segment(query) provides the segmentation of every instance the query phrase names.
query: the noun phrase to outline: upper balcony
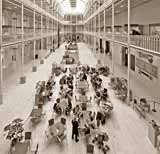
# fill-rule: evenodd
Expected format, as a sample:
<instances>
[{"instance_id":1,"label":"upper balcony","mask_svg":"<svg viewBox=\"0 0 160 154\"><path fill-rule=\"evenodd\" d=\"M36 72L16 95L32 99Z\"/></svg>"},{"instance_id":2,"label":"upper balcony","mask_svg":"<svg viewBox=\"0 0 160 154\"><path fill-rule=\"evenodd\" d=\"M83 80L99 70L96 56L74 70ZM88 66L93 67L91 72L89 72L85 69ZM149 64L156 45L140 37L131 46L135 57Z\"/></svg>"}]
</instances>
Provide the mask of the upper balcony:
<instances>
[{"instance_id":1,"label":"upper balcony","mask_svg":"<svg viewBox=\"0 0 160 154\"><path fill-rule=\"evenodd\" d=\"M130 35L130 45L133 46L146 50L150 50L156 52L160 52L160 36L156 36L152 35L153 36L141 35ZM112 32L103 33L105 32L100 32L96 31L98 32L83 32L87 35L90 35L96 37L103 38L108 40L111 41L113 37ZM126 34L124 33L115 33L114 36L114 42L126 45L127 47L128 43L128 36L126 32Z\"/></svg>"},{"instance_id":2,"label":"upper balcony","mask_svg":"<svg viewBox=\"0 0 160 154\"><path fill-rule=\"evenodd\" d=\"M160 52L160 36L153 36L137 35L130 35L130 44L134 46L135 46L149 50L156 51L156 52ZM114 37L116 42L117 40L120 43L128 44L128 35L126 34L115 33ZM106 33L106 35L105 35L108 39L112 39L112 33Z\"/></svg>"}]
</instances>

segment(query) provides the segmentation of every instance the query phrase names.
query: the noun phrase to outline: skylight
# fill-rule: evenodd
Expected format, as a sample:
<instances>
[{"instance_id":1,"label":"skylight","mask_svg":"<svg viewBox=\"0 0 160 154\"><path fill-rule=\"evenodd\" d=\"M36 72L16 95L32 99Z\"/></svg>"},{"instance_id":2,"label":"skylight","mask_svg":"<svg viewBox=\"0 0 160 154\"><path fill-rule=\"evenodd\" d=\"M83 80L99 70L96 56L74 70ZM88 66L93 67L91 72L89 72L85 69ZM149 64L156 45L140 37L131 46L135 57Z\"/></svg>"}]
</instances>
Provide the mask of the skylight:
<instances>
[{"instance_id":1,"label":"skylight","mask_svg":"<svg viewBox=\"0 0 160 154\"><path fill-rule=\"evenodd\" d=\"M63 14L83 14L85 11L88 1L89 0L57 0L57 1L60 5L61 9L63 12Z\"/></svg>"},{"instance_id":2,"label":"skylight","mask_svg":"<svg viewBox=\"0 0 160 154\"><path fill-rule=\"evenodd\" d=\"M70 4L72 8L76 8L77 0L70 0Z\"/></svg>"}]
</instances>

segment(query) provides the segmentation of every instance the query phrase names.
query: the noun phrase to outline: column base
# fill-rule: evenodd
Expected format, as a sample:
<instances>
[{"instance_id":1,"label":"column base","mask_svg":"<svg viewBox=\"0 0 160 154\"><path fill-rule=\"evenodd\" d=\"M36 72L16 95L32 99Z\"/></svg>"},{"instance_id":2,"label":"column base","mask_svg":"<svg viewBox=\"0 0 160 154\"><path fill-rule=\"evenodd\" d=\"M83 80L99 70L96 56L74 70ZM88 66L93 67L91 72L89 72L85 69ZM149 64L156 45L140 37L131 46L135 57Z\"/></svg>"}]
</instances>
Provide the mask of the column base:
<instances>
[{"instance_id":1,"label":"column base","mask_svg":"<svg viewBox=\"0 0 160 154\"><path fill-rule=\"evenodd\" d=\"M32 72L37 72L37 66L33 66L32 68Z\"/></svg>"},{"instance_id":2,"label":"column base","mask_svg":"<svg viewBox=\"0 0 160 154\"><path fill-rule=\"evenodd\" d=\"M20 84L22 84L26 83L26 76L22 76L21 78L20 76Z\"/></svg>"},{"instance_id":3,"label":"column base","mask_svg":"<svg viewBox=\"0 0 160 154\"><path fill-rule=\"evenodd\" d=\"M40 61L40 64L44 64L44 60L42 58Z\"/></svg>"},{"instance_id":4,"label":"column base","mask_svg":"<svg viewBox=\"0 0 160 154\"><path fill-rule=\"evenodd\" d=\"M132 105L131 104L131 100L130 97L127 97L126 101L128 106Z\"/></svg>"}]
</instances>

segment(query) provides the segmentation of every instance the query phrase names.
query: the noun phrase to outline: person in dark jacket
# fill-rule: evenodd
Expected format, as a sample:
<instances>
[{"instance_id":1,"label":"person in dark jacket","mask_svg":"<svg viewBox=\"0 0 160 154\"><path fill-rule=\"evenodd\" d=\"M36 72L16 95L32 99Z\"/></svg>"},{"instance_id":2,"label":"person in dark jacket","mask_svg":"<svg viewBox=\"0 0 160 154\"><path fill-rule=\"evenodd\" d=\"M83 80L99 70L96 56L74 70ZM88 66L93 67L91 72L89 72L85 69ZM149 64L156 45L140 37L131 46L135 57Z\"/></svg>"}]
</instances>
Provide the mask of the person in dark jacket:
<instances>
[{"instance_id":1,"label":"person in dark jacket","mask_svg":"<svg viewBox=\"0 0 160 154\"><path fill-rule=\"evenodd\" d=\"M103 115L99 112L98 111L96 117L97 123L97 127L101 126L100 125L100 123L102 116Z\"/></svg>"},{"instance_id":2,"label":"person in dark jacket","mask_svg":"<svg viewBox=\"0 0 160 154\"><path fill-rule=\"evenodd\" d=\"M78 136L79 136L79 132L78 128L79 126L78 119L73 119L72 122L72 138L73 140L75 135L75 141L78 142L79 141Z\"/></svg>"}]
</instances>

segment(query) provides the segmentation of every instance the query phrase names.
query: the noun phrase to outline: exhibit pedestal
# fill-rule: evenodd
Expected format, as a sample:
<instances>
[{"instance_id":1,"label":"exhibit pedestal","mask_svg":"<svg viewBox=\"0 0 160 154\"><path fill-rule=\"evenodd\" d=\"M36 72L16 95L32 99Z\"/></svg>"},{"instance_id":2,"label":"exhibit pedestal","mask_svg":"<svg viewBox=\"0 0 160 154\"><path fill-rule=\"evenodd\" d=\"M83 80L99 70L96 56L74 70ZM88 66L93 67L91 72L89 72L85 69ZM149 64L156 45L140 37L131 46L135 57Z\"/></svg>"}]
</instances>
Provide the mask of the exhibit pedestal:
<instances>
[{"instance_id":1,"label":"exhibit pedestal","mask_svg":"<svg viewBox=\"0 0 160 154\"><path fill-rule=\"evenodd\" d=\"M160 134L157 138L157 154L160 154Z\"/></svg>"},{"instance_id":2,"label":"exhibit pedestal","mask_svg":"<svg viewBox=\"0 0 160 154\"><path fill-rule=\"evenodd\" d=\"M32 72L37 72L37 66L33 66L32 68Z\"/></svg>"},{"instance_id":3,"label":"exhibit pedestal","mask_svg":"<svg viewBox=\"0 0 160 154\"><path fill-rule=\"evenodd\" d=\"M40 61L40 64L44 64L44 60L42 58Z\"/></svg>"},{"instance_id":4,"label":"exhibit pedestal","mask_svg":"<svg viewBox=\"0 0 160 154\"><path fill-rule=\"evenodd\" d=\"M152 125L151 123L149 126L148 132L148 136L150 140L154 147L157 147L158 135L160 135L160 134L159 130L155 129Z\"/></svg>"},{"instance_id":5,"label":"exhibit pedestal","mask_svg":"<svg viewBox=\"0 0 160 154\"><path fill-rule=\"evenodd\" d=\"M22 84L26 83L26 76L22 76L21 78L20 76L20 84Z\"/></svg>"}]
</instances>

